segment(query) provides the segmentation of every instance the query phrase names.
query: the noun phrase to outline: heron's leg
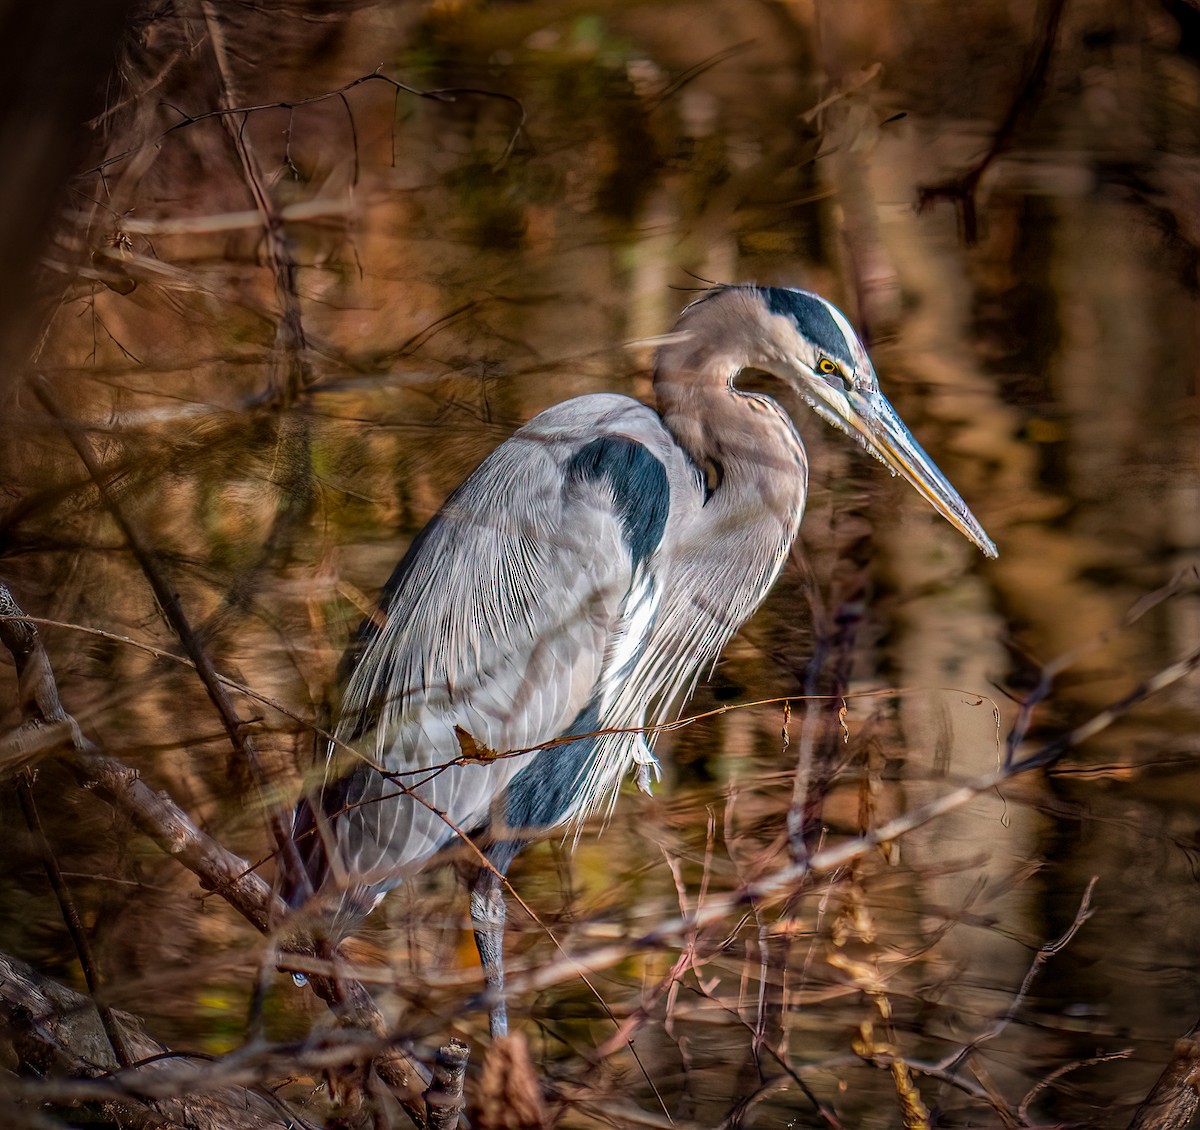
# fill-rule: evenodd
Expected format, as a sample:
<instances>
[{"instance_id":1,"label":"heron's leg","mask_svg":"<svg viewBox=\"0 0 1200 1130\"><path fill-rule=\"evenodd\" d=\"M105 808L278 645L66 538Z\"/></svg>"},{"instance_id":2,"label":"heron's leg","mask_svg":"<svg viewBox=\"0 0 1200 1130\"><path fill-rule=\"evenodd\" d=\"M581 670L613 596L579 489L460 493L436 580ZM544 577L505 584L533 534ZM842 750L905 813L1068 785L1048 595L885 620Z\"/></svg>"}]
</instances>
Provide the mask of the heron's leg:
<instances>
[{"instance_id":1,"label":"heron's leg","mask_svg":"<svg viewBox=\"0 0 1200 1130\"><path fill-rule=\"evenodd\" d=\"M487 986L495 1000L489 1011L490 1033L493 1039L507 1035L508 1028L506 1006L503 996L504 985L503 948L506 909L503 892L502 875L499 869L481 867L476 869L470 883L470 905L473 930Z\"/></svg>"}]
</instances>

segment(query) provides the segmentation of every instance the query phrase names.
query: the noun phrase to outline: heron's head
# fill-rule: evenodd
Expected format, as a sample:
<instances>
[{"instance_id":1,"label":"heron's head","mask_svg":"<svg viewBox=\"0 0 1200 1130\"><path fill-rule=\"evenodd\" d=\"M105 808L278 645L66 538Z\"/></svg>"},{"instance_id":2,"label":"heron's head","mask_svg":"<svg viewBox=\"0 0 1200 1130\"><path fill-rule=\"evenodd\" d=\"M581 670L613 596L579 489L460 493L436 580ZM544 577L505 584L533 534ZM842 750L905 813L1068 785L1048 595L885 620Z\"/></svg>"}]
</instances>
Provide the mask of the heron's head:
<instances>
[{"instance_id":1,"label":"heron's head","mask_svg":"<svg viewBox=\"0 0 1200 1130\"><path fill-rule=\"evenodd\" d=\"M947 520L991 558L997 555L996 547L956 491L911 434L882 392L865 348L843 314L820 296L806 291L781 288L753 288L760 304L763 333L756 343L755 364L788 383L823 419L849 434L894 472L904 477Z\"/></svg>"}]
</instances>

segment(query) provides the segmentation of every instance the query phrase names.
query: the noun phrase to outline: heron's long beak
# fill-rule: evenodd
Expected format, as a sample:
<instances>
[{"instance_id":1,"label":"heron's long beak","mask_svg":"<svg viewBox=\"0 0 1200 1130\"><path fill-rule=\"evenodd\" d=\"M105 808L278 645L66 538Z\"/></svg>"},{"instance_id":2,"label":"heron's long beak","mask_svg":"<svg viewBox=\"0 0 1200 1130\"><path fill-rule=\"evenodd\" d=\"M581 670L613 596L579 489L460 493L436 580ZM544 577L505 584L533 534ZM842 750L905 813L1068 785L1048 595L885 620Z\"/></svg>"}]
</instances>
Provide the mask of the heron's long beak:
<instances>
[{"instance_id":1,"label":"heron's long beak","mask_svg":"<svg viewBox=\"0 0 1200 1130\"><path fill-rule=\"evenodd\" d=\"M996 547L961 497L914 438L884 395L874 390L870 392L851 392L836 402L817 405L821 414L859 439L869 451L896 473L902 475L940 514L991 558L997 557Z\"/></svg>"}]
</instances>

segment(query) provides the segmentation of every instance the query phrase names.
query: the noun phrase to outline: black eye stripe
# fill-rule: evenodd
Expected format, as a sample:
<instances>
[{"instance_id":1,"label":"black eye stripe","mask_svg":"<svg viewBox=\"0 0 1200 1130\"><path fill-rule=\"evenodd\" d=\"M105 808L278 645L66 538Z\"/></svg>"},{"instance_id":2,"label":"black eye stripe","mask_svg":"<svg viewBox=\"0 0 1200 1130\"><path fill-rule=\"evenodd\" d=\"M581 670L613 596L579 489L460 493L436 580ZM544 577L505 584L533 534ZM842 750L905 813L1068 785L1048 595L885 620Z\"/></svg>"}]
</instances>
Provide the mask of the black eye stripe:
<instances>
[{"instance_id":1,"label":"black eye stripe","mask_svg":"<svg viewBox=\"0 0 1200 1130\"><path fill-rule=\"evenodd\" d=\"M783 288L763 288L759 292L771 312L789 318L803 337L814 344L826 355L835 360L853 366L853 357L849 345L828 304L818 296L808 292Z\"/></svg>"}]
</instances>

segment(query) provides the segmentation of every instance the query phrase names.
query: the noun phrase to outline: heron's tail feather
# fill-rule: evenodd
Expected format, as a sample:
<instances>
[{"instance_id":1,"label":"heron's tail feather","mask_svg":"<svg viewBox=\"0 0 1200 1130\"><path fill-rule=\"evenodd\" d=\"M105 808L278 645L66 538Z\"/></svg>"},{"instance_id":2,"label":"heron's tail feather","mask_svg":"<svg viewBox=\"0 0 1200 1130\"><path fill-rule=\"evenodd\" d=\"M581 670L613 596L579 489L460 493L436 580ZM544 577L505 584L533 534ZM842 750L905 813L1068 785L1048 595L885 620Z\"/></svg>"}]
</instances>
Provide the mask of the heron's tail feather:
<instances>
[{"instance_id":1,"label":"heron's tail feather","mask_svg":"<svg viewBox=\"0 0 1200 1130\"><path fill-rule=\"evenodd\" d=\"M326 886L332 871L330 854L336 849L335 823L353 801L361 786L352 772L299 799L294 812L291 835L295 850L282 856L280 870L280 893L290 907L300 907Z\"/></svg>"}]
</instances>

